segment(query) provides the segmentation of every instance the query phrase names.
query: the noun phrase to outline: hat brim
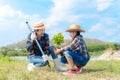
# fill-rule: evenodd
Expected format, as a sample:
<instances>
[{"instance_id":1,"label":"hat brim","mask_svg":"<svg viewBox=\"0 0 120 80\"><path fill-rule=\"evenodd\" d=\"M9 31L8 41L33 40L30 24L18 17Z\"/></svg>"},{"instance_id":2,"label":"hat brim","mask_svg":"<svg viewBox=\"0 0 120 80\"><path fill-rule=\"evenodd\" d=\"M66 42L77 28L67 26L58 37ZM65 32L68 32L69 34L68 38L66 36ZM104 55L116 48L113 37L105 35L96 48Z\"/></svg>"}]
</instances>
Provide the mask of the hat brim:
<instances>
[{"instance_id":1,"label":"hat brim","mask_svg":"<svg viewBox=\"0 0 120 80\"><path fill-rule=\"evenodd\" d=\"M45 26L37 28L32 28L35 30L41 29L45 29Z\"/></svg>"},{"instance_id":2,"label":"hat brim","mask_svg":"<svg viewBox=\"0 0 120 80\"><path fill-rule=\"evenodd\" d=\"M81 32L85 32L85 30L81 29L69 29L65 31L67 32L71 32L76 31Z\"/></svg>"}]
</instances>

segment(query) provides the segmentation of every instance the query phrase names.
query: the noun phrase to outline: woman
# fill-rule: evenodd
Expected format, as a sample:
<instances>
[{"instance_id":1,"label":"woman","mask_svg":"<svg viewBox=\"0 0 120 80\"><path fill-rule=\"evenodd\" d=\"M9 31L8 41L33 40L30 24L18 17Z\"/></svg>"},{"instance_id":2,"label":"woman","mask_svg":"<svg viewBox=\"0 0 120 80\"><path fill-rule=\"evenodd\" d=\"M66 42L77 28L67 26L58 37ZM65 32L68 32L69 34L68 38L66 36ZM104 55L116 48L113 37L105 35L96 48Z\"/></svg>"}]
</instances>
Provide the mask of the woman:
<instances>
[{"instance_id":1,"label":"woman","mask_svg":"<svg viewBox=\"0 0 120 80\"><path fill-rule=\"evenodd\" d=\"M29 53L28 60L30 63L28 66L28 70L31 71L33 71L33 68L36 66L40 67L45 66L49 63L47 61L46 63L44 59L47 58L45 59L49 60L47 59L50 54L51 54L53 61L55 65L56 70L62 71L66 71L67 69L61 66L60 62L57 55L54 54L53 48L54 48L53 46L49 46L49 36L46 32L45 34L45 25L42 23L41 22L34 24L33 28L34 32L35 33L30 33L30 35L29 35L27 43L28 43L28 47L27 49ZM38 42L38 43L41 47L43 51L46 56L47 57L43 57L43 56L40 50L39 49L39 48L36 43L35 38Z\"/></svg>"},{"instance_id":2,"label":"woman","mask_svg":"<svg viewBox=\"0 0 120 80\"><path fill-rule=\"evenodd\" d=\"M68 64L70 68L68 71L64 72L64 74L69 74L80 73L82 71L82 67L86 65L90 58L86 45L81 34L79 33L84 32L86 32L82 29L81 29L79 25L75 24L71 25L69 29L65 31L68 32L69 32L72 39L72 42L67 46L60 49L56 49L53 51L57 54L63 53L62 54L63 56L61 58L61 62L64 63L68 63ZM76 68L77 66L77 70Z\"/></svg>"}]
</instances>

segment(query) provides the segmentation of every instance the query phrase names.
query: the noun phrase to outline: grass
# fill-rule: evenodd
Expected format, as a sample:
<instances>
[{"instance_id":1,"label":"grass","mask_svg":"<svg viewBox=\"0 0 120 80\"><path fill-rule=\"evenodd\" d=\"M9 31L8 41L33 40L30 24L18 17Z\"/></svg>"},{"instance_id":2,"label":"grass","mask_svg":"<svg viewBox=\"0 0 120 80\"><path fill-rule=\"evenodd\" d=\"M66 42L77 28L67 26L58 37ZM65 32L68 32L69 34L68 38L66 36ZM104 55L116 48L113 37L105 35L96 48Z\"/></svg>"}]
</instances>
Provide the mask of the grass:
<instances>
[{"instance_id":1,"label":"grass","mask_svg":"<svg viewBox=\"0 0 120 80\"><path fill-rule=\"evenodd\" d=\"M54 68L53 62L51 61L50 60L51 68L50 70L48 66L42 67L36 67L34 72L28 72L27 69L28 62L20 60L21 61L17 60L14 60L10 59L7 57L0 57L0 80L119 80L120 78L119 73L120 75L120 61L114 61L110 60L112 61L102 60L90 60L88 64L84 67L83 72L79 74L67 75L63 75L62 72L56 71ZM68 67L67 65L63 65L63 66Z\"/></svg>"}]
</instances>

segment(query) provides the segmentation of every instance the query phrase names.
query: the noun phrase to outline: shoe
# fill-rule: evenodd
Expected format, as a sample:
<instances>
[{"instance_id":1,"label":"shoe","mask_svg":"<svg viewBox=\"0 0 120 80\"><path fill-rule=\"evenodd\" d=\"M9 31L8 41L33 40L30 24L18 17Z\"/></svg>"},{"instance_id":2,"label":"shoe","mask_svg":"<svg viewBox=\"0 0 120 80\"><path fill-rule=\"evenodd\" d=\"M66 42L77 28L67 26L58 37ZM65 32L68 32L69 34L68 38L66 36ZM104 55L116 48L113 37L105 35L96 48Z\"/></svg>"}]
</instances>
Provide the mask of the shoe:
<instances>
[{"instance_id":1,"label":"shoe","mask_svg":"<svg viewBox=\"0 0 120 80\"><path fill-rule=\"evenodd\" d=\"M61 66L57 66L54 68L58 71L64 72L68 70L68 69Z\"/></svg>"},{"instance_id":2,"label":"shoe","mask_svg":"<svg viewBox=\"0 0 120 80\"><path fill-rule=\"evenodd\" d=\"M83 68L80 66L78 66L76 71L77 73L81 73Z\"/></svg>"},{"instance_id":3,"label":"shoe","mask_svg":"<svg viewBox=\"0 0 120 80\"><path fill-rule=\"evenodd\" d=\"M27 67L28 71L32 72L33 70L34 72L35 65L34 67L33 63L29 63Z\"/></svg>"},{"instance_id":4,"label":"shoe","mask_svg":"<svg viewBox=\"0 0 120 80\"><path fill-rule=\"evenodd\" d=\"M76 72L76 70L71 70L71 69L67 71L62 74L68 75L66 74L75 74Z\"/></svg>"},{"instance_id":5,"label":"shoe","mask_svg":"<svg viewBox=\"0 0 120 80\"><path fill-rule=\"evenodd\" d=\"M62 66L58 58L57 59L53 59L54 65L55 65L55 69L58 71L60 71L64 72L68 70L68 69Z\"/></svg>"}]
</instances>

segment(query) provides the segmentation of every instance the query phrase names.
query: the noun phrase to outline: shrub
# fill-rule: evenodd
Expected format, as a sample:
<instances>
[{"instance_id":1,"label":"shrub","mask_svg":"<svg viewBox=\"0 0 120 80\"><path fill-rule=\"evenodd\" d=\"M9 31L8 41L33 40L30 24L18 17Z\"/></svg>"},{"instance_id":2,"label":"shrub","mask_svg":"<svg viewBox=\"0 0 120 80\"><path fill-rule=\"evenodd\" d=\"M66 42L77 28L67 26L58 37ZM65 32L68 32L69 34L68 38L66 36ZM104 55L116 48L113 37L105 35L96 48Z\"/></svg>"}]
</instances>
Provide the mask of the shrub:
<instances>
[{"instance_id":1,"label":"shrub","mask_svg":"<svg viewBox=\"0 0 120 80\"><path fill-rule=\"evenodd\" d=\"M18 52L15 50L16 51L11 50L13 51L8 51L7 54L7 56L18 56Z\"/></svg>"},{"instance_id":2,"label":"shrub","mask_svg":"<svg viewBox=\"0 0 120 80\"><path fill-rule=\"evenodd\" d=\"M52 39L56 47L60 47L61 45L64 41L64 37L61 32L56 35L54 35Z\"/></svg>"}]
</instances>

